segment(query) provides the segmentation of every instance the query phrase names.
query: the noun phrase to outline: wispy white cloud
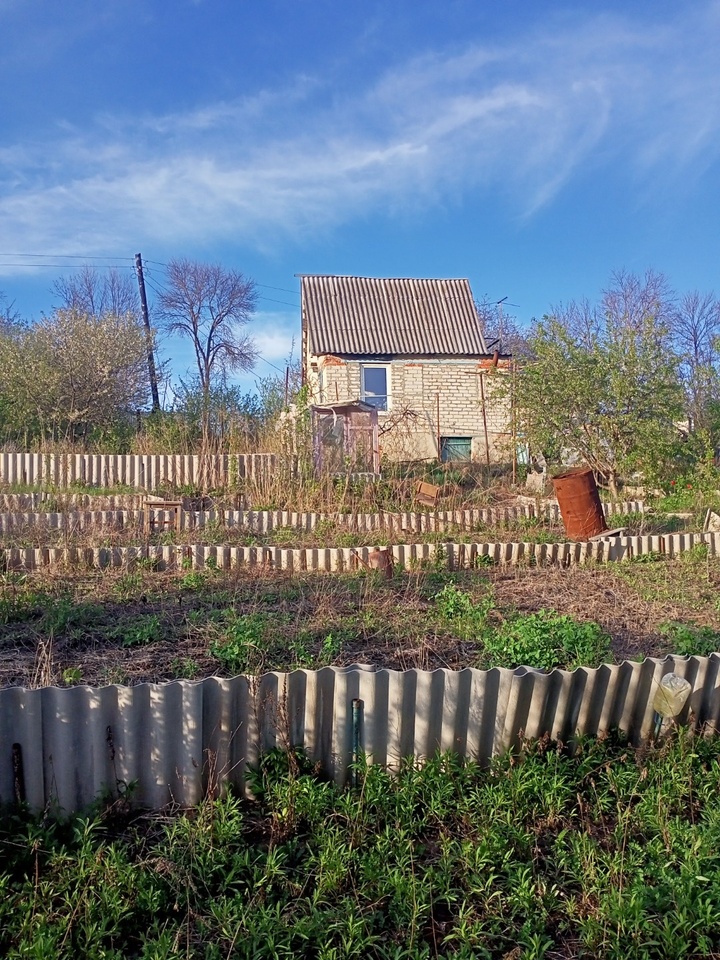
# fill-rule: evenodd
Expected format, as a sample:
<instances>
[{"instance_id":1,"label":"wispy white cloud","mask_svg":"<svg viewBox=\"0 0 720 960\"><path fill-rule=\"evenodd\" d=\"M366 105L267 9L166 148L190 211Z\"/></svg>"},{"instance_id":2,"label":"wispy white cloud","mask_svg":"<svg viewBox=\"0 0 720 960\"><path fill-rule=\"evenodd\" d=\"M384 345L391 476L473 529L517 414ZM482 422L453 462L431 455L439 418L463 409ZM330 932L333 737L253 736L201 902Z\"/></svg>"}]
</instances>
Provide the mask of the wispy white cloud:
<instances>
[{"instance_id":1,"label":"wispy white cloud","mask_svg":"<svg viewBox=\"0 0 720 960\"><path fill-rule=\"evenodd\" d=\"M283 369L289 357L297 359L299 354L297 338L299 328L300 312L299 308L293 313L278 313L261 310L255 315L252 325L252 333L258 353L266 362ZM257 372L265 372L263 363L259 362L257 366Z\"/></svg>"},{"instance_id":2,"label":"wispy white cloud","mask_svg":"<svg viewBox=\"0 0 720 960\"><path fill-rule=\"evenodd\" d=\"M646 189L653 177L688 176L706 169L720 158L720 66L716 54L720 33L718 3L683 8L671 23L650 24L634 17L588 15L582 24L552 25L503 45L470 44L460 53L435 52L385 69L355 93L329 98L322 77L298 77L292 88L263 91L242 100L210 103L189 112L137 118L102 115L89 131L59 125L30 143L5 145L0 152L0 244L65 252L82 249L118 249L139 236L158 244L205 243L232 238L266 249L375 211L413 209L479 190L503 193L516 214L529 216L552 201L576 173L616 164Z\"/></svg>"}]
</instances>

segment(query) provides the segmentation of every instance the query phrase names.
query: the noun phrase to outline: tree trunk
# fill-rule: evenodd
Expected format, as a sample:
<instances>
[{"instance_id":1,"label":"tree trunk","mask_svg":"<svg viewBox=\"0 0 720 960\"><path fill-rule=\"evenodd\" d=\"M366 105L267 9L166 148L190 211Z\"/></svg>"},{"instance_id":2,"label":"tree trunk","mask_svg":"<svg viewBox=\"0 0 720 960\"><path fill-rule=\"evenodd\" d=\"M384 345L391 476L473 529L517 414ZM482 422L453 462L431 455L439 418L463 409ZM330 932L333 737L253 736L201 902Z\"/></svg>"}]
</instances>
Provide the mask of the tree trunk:
<instances>
[{"instance_id":1,"label":"tree trunk","mask_svg":"<svg viewBox=\"0 0 720 960\"><path fill-rule=\"evenodd\" d=\"M618 475L616 471L612 470L608 472L607 480L609 492L613 500L617 500L619 498L618 483Z\"/></svg>"}]
</instances>

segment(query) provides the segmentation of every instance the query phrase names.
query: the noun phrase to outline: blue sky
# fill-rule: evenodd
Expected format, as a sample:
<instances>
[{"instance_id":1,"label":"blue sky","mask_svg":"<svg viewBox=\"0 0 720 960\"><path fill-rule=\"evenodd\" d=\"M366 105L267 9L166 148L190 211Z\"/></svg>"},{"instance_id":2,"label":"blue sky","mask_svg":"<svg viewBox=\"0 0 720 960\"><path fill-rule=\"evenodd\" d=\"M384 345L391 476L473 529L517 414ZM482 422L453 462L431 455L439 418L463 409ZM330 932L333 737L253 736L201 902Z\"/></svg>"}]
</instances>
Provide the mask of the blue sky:
<instances>
[{"instance_id":1,"label":"blue sky","mask_svg":"<svg viewBox=\"0 0 720 960\"><path fill-rule=\"evenodd\" d=\"M163 285L163 264L173 256L221 263L255 278L262 298L253 326L262 356L258 375L282 366L299 325L298 273L469 278L476 298L507 299L521 325L571 298L596 298L614 269L663 271L677 291L720 291L718 245L720 210L720 1L559 2L531 0L389 0L339 3L335 0L63 0L0 0L0 289L29 320L51 310L51 284L72 262L129 265L138 250L148 263L149 294ZM162 347L178 375L190 364L184 345L167 340Z\"/></svg>"}]
</instances>

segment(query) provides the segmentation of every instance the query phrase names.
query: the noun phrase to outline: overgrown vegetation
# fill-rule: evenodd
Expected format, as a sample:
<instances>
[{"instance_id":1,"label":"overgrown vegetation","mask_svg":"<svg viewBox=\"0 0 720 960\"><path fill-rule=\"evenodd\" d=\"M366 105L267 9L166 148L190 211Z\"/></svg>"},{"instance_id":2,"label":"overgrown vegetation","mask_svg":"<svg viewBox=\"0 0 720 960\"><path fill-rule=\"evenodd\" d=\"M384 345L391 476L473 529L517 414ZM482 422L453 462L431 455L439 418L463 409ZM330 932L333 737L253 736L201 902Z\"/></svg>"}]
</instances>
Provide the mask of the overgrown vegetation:
<instances>
[{"instance_id":1,"label":"overgrown vegetation","mask_svg":"<svg viewBox=\"0 0 720 960\"><path fill-rule=\"evenodd\" d=\"M596 306L584 301L560 305L534 324L527 340L525 354L511 384L518 426L535 456L543 456L552 465L566 464L573 454L581 456L616 495L621 478L628 479L638 471L646 484L667 483L712 457L720 444L720 370L718 348L720 329L720 300L696 292L678 298L664 276L651 270L641 277L621 271L614 274Z\"/></svg>"},{"instance_id":2,"label":"overgrown vegetation","mask_svg":"<svg viewBox=\"0 0 720 960\"><path fill-rule=\"evenodd\" d=\"M304 957L391 960L437 957L534 960L564 956L621 960L663 960L714 956L720 948L720 757L717 740L697 738L683 731L656 748L633 749L618 738L580 742L573 756L561 745L545 741L494 761L487 770L448 754L420 766L408 761L395 779L379 766L359 765L359 790L342 790L327 781L301 754L269 753L249 779L257 800L251 803L231 794L175 816L132 815L117 807L67 821L36 819L23 812L7 812L0 822L0 950L6 957L101 958L254 958Z\"/></svg>"},{"instance_id":3,"label":"overgrown vegetation","mask_svg":"<svg viewBox=\"0 0 720 960\"><path fill-rule=\"evenodd\" d=\"M197 370L164 392L162 407L148 415L147 343L133 278L85 268L81 275L56 282L56 311L36 325L25 324L10 308L0 309L0 357L4 374L0 389L0 440L27 449L154 453L210 453L285 449L301 455L310 466L309 444L287 437L278 416L296 401L304 410L313 399L303 392L298 362L289 356L285 375L258 378L255 392L242 393L225 374L252 366L256 347L245 329L256 303L253 281L221 267L176 259L169 263L154 315L193 345ZM597 305L582 301L554 307L524 335L515 321L488 304L478 304L479 319L488 339L513 352L515 361L508 376L499 372L487 389L512 396L512 432L528 442L531 456L556 468L580 456L616 495L622 483L640 479L649 488L682 482L712 465L720 444L720 302L713 294L676 294L663 275L649 269L642 277L621 270L613 274Z\"/></svg>"}]
</instances>

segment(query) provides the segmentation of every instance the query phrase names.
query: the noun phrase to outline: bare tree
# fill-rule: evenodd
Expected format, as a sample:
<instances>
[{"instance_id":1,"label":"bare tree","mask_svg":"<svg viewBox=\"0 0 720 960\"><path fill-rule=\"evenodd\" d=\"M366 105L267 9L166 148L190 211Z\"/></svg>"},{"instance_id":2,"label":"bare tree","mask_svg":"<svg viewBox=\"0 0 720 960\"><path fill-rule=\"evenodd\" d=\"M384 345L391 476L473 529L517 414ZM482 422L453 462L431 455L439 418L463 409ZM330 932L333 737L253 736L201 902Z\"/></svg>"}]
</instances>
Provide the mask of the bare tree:
<instances>
[{"instance_id":1,"label":"bare tree","mask_svg":"<svg viewBox=\"0 0 720 960\"><path fill-rule=\"evenodd\" d=\"M601 305L605 317L611 317L614 328L620 331L628 330L632 332L642 331L650 320L655 324L656 330L663 338L665 343L668 343L672 319L675 310L676 296L664 274L650 269L642 277L623 270L614 271L611 277L609 286L603 291Z\"/></svg>"},{"instance_id":2,"label":"bare tree","mask_svg":"<svg viewBox=\"0 0 720 960\"><path fill-rule=\"evenodd\" d=\"M167 329L190 340L195 354L200 386L204 396L209 397L215 374L226 374L233 371L247 371L253 368L257 355L253 338L243 330L252 318L257 298L254 282L237 271L227 270L220 265L208 265L184 259L174 259L168 264L166 286L159 300L161 315Z\"/></svg>"},{"instance_id":3,"label":"bare tree","mask_svg":"<svg viewBox=\"0 0 720 960\"><path fill-rule=\"evenodd\" d=\"M112 316L123 317L129 314L139 320L140 314L140 306L137 286L133 275L123 273L116 268L100 271L85 264L77 273L71 276L59 278L53 285L52 291L59 299L58 308L86 314L93 317Z\"/></svg>"},{"instance_id":4,"label":"bare tree","mask_svg":"<svg viewBox=\"0 0 720 960\"><path fill-rule=\"evenodd\" d=\"M9 301L4 293L0 290L0 334L8 334L19 329L22 325L22 320L19 313L15 310L14 303Z\"/></svg>"},{"instance_id":5,"label":"bare tree","mask_svg":"<svg viewBox=\"0 0 720 960\"><path fill-rule=\"evenodd\" d=\"M697 291L692 291L681 298L673 315L671 323L671 332L675 351L680 360L680 373L685 392L687 411L692 429L710 428L714 409L720 400L720 303L712 293L702 294Z\"/></svg>"}]
</instances>

